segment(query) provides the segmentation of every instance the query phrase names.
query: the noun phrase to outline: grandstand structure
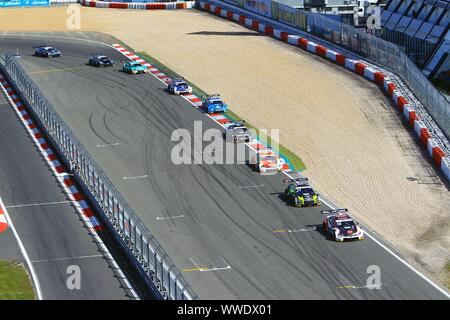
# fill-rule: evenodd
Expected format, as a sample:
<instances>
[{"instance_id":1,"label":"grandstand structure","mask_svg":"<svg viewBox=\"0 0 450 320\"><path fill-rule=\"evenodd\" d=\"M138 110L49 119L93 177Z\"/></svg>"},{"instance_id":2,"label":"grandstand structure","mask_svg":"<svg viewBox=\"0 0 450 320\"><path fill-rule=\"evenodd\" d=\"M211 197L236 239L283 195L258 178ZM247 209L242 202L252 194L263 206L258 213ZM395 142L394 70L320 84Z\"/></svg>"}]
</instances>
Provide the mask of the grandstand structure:
<instances>
[{"instance_id":1,"label":"grandstand structure","mask_svg":"<svg viewBox=\"0 0 450 320\"><path fill-rule=\"evenodd\" d=\"M383 9L381 15L381 30L380 34L381 38L396 44L422 71L425 75L431 79L443 71L450 69L450 60L448 55L450 47L450 35L449 31L450 19L450 0L389 0Z\"/></svg>"}]
</instances>

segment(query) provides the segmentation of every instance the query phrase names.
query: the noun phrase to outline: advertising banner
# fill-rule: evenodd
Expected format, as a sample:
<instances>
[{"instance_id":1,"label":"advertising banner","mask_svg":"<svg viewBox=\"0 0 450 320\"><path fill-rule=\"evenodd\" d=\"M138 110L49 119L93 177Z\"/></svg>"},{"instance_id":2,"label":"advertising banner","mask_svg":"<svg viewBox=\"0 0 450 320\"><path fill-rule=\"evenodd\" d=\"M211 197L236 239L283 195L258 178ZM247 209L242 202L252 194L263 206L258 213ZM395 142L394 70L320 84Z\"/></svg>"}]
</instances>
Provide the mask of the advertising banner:
<instances>
[{"instance_id":1,"label":"advertising banner","mask_svg":"<svg viewBox=\"0 0 450 320\"><path fill-rule=\"evenodd\" d=\"M272 18L279 21L293 26L302 30L306 30L306 15L304 11L276 2L272 2Z\"/></svg>"},{"instance_id":2,"label":"advertising banner","mask_svg":"<svg viewBox=\"0 0 450 320\"><path fill-rule=\"evenodd\" d=\"M50 5L50 0L0 0L0 9L1 7L5 7L24 6L22 7L29 6L46 6Z\"/></svg>"},{"instance_id":3,"label":"advertising banner","mask_svg":"<svg viewBox=\"0 0 450 320\"><path fill-rule=\"evenodd\" d=\"M267 17L272 17L271 8L271 1L269 0L244 0L244 8L255 13L263 15Z\"/></svg>"}]
</instances>

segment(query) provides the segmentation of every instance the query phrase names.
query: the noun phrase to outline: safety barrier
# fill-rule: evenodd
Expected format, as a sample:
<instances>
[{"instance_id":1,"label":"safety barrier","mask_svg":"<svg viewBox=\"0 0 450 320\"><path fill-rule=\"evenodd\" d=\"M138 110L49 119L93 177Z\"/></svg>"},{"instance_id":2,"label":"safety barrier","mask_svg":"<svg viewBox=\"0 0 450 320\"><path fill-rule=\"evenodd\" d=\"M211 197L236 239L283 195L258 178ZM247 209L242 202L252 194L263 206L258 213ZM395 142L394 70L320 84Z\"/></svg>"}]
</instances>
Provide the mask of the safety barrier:
<instances>
[{"instance_id":1,"label":"safety barrier","mask_svg":"<svg viewBox=\"0 0 450 320\"><path fill-rule=\"evenodd\" d=\"M100 167L89 154L55 110L36 85L21 66L15 54L6 54L0 57L0 66L7 74L16 90L21 96L22 100L26 103L36 119L47 132L49 140L59 152L76 178L96 205L108 225L122 245L126 248L131 260L139 269L145 280L156 288L163 299L184 300L198 299L194 293L156 239L152 236L146 227L120 194Z\"/></svg>"},{"instance_id":2,"label":"safety barrier","mask_svg":"<svg viewBox=\"0 0 450 320\"><path fill-rule=\"evenodd\" d=\"M401 78L415 94L432 117L450 140L450 100L439 91L433 85L410 59L399 47L392 43L384 40L359 28L355 28L351 26L332 19L327 15L304 11L272 0L259 1L256 7L253 2L241 0L208 0L208 5L213 5L217 12L217 7L232 7L234 12L239 12L243 15L257 17L257 20L269 20L276 24L283 24L286 29L294 29L299 33L306 33L325 40L364 58L369 59L379 65L393 72ZM205 1L199 0L200 3Z\"/></svg>"},{"instance_id":3,"label":"safety barrier","mask_svg":"<svg viewBox=\"0 0 450 320\"><path fill-rule=\"evenodd\" d=\"M334 62L378 85L393 101L403 115L410 127L414 130L417 121L423 121L419 124L427 128L427 133L421 134L425 131L419 131L418 137L421 141L425 141L429 154L436 166L440 168L450 182L450 177L448 174L448 164L450 160L450 151L446 143L447 140L436 125L432 126L432 121L422 109L420 104L406 88L400 79L393 74L366 61L350 58L336 51L327 48L323 45L316 43L298 35L292 35L281 28L278 28L242 14L238 14L233 11L213 2L199 0L198 3L201 9L219 16L246 26L256 31L265 33L268 35Z\"/></svg>"},{"instance_id":4,"label":"safety barrier","mask_svg":"<svg viewBox=\"0 0 450 320\"><path fill-rule=\"evenodd\" d=\"M156 3L158 2L150 3L140 3L132 2L134 3L118 2L91 1L81 0L80 3L84 6L94 7L101 8L129 9L142 10L173 9L183 9L192 8L195 2L194 1L176 2L166 2Z\"/></svg>"}]
</instances>

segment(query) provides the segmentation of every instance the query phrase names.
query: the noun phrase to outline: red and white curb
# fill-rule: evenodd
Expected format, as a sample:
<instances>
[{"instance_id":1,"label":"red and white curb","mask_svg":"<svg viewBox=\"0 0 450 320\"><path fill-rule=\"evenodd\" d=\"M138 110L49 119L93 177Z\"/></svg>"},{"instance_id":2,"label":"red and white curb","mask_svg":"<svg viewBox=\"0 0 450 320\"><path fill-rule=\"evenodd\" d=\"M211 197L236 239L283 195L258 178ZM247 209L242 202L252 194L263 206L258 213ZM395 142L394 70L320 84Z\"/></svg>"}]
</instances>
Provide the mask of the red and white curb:
<instances>
[{"instance_id":1,"label":"red and white curb","mask_svg":"<svg viewBox=\"0 0 450 320\"><path fill-rule=\"evenodd\" d=\"M134 53L127 50L122 46L118 44L111 45L117 50L127 57L128 59L133 60L138 62L142 65L146 66L152 75L157 78L162 82L167 85L171 82L171 78L164 73ZM224 123L225 124L231 121L226 115L219 113L207 114L205 113L208 117L220 125L221 127L225 129ZM201 109L202 101L199 97L194 94L183 94L182 97L189 102L198 109ZM246 144L249 148L256 152L260 149L269 149L261 142L257 140ZM283 164L283 171L291 172L292 170L290 167L282 157L280 157Z\"/></svg>"},{"instance_id":2,"label":"red and white curb","mask_svg":"<svg viewBox=\"0 0 450 320\"><path fill-rule=\"evenodd\" d=\"M102 8L126 9L143 10L156 10L160 9L165 10L181 9L185 9L192 8L195 2L196 1L176 2L152 3L139 3L133 2L135 3L114 2L96 1L91 1L81 0L80 3L84 6Z\"/></svg>"},{"instance_id":3,"label":"red and white curb","mask_svg":"<svg viewBox=\"0 0 450 320\"><path fill-rule=\"evenodd\" d=\"M335 51L296 35L290 35L287 31L280 30L254 19L249 18L244 15L237 14L218 5L209 3L204 1L197 1L201 9L216 15L238 23L257 31L268 35L287 43L334 62L378 85L393 101L408 123L410 128L413 129L425 148L426 147L436 166L440 168L450 182L450 155L446 155L442 149L433 138L429 130L421 120L411 105L407 98L402 95L397 89L395 85L382 70L367 63L361 60L356 60L345 57L344 55Z\"/></svg>"},{"instance_id":4,"label":"red and white curb","mask_svg":"<svg viewBox=\"0 0 450 320\"><path fill-rule=\"evenodd\" d=\"M114 264L114 268L119 272L121 278L125 281L128 288L136 300L139 299L137 294L111 255L98 234L104 227L97 218L87 202L84 196L75 185L74 181L66 171L65 167L59 161L55 152L50 147L43 135L34 122L26 107L22 102L19 96L14 90L8 80L0 73L0 86L6 95L16 113L42 155L53 172L62 188L77 210L86 226L89 228L91 235L99 245L106 258Z\"/></svg>"},{"instance_id":5,"label":"red and white curb","mask_svg":"<svg viewBox=\"0 0 450 320\"><path fill-rule=\"evenodd\" d=\"M0 233L2 233L7 230L8 226L8 224L5 213L6 212L2 205L1 207L0 205Z\"/></svg>"}]
</instances>

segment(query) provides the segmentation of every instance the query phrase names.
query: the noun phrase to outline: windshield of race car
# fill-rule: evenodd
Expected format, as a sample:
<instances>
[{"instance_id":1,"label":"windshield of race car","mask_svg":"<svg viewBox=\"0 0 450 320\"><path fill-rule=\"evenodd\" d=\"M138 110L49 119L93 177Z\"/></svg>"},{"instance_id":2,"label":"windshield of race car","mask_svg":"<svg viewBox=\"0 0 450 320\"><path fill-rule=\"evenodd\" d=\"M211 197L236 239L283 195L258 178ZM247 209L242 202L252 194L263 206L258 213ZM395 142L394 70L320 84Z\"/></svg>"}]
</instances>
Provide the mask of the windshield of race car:
<instances>
[{"instance_id":1,"label":"windshield of race car","mask_svg":"<svg viewBox=\"0 0 450 320\"><path fill-rule=\"evenodd\" d=\"M210 100L210 104L212 104L222 106L222 101L218 100Z\"/></svg>"},{"instance_id":2,"label":"windshield of race car","mask_svg":"<svg viewBox=\"0 0 450 320\"><path fill-rule=\"evenodd\" d=\"M305 194L313 194L314 192L312 188L298 188L297 191L298 193Z\"/></svg>"},{"instance_id":3,"label":"windshield of race car","mask_svg":"<svg viewBox=\"0 0 450 320\"><path fill-rule=\"evenodd\" d=\"M265 156L267 157L263 157L262 161L263 159L263 161L272 162L276 162L276 157L274 156Z\"/></svg>"},{"instance_id":4,"label":"windshield of race car","mask_svg":"<svg viewBox=\"0 0 450 320\"><path fill-rule=\"evenodd\" d=\"M238 127L234 128L235 132L240 133L244 133L248 132L248 128L244 127Z\"/></svg>"},{"instance_id":5,"label":"windshield of race car","mask_svg":"<svg viewBox=\"0 0 450 320\"><path fill-rule=\"evenodd\" d=\"M336 221L336 224L339 230L346 233L348 231L356 232L356 224L351 220L338 221L340 220Z\"/></svg>"},{"instance_id":6,"label":"windshield of race car","mask_svg":"<svg viewBox=\"0 0 450 320\"><path fill-rule=\"evenodd\" d=\"M110 60L105 56L101 56L103 57L99 57L100 60L104 62L108 62Z\"/></svg>"}]
</instances>

